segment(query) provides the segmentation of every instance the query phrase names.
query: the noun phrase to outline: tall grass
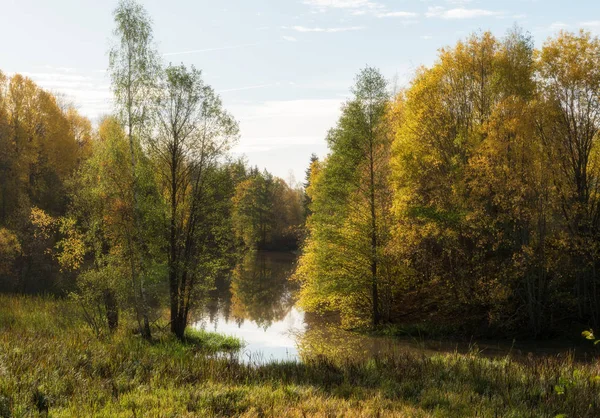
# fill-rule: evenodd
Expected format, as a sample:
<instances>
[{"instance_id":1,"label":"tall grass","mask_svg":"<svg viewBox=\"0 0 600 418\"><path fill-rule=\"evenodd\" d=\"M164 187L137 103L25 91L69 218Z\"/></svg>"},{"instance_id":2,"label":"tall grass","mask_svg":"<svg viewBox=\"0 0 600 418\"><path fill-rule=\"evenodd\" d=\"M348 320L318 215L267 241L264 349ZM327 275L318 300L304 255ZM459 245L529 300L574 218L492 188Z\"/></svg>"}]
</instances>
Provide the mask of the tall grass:
<instances>
[{"instance_id":1,"label":"tall grass","mask_svg":"<svg viewBox=\"0 0 600 418\"><path fill-rule=\"evenodd\" d=\"M560 414L570 417L600 417L600 363L576 363L570 358L533 358L517 362L508 358L493 360L473 354L420 355L406 353L361 360L320 356L308 357L304 363L278 362L256 366L241 363L235 359L210 355L235 341L212 336L212 346L207 343L206 335L192 333L184 344L165 336L150 344L124 328L111 338L97 339L78 318L77 308L67 301L17 296L0 296L0 416L90 416L121 417L164 416L246 416L250 417L315 416L385 416L448 417L480 416L499 417L554 417Z\"/></svg>"}]
</instances>

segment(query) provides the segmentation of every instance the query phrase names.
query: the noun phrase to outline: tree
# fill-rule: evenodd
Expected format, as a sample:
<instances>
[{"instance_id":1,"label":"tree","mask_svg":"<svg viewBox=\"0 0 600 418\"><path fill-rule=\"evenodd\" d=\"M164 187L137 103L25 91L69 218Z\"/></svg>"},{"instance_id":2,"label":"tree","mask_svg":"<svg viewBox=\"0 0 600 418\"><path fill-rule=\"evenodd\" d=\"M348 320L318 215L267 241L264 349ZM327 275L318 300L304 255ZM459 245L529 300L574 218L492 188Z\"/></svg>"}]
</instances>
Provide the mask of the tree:
<instances>
[{"instance_id":1,"label":"tree","mask_svg":"<svg viewBox=\"0 0 600 418\"><path fill-rule=\"evenodd\" d=\"M341 116L336 128L331 130L327 138L330 154L316 174L314 164L307 193L312 201L312 214L308 220L309 238L305 246L298 273L303 282L303 301L305 305L315 307L325 305L342 310L345 315L363 321L367 312L372 326L381 323L381 286L390 282L390 266L384 252L389 237L391 193L388 181L390 138L384 125L389 100L386 81L376 69L368 67L359 72L353 92L355 96L344 105Z\"/></svg>"},{"instance_id":2,"label":"tree","mask_svg":"<svg viewBox=\"0 0 600 418\"><path fill-rule=\"evenodd\" d=\"M144 226L141 222L139 196L139 175L137 167L139 158L137 154L142 137L148 133L144 132L148 127L151 94L156 83L158 67L158 56L153 46L153 37L151 21L143 7L134 0L121 0L114 12L115 27L115 44L109 52L109 69L117 111L129 142L132 197L133 201L132 214L135 233L129 249L129 255L131 271L131 281L137 289L136 294L136 310L141 321L140 330L144 338L151 339L151 334L145 284L145 244L142 233L136 233L143 230Z\"/></svg>"},{"instance_id":3,"label":"tree","mask_svg":"<svg viewBox=\"0 0 600 418\"><path fill-rule=\"evenodd\" d=\"M311 154L309 165L307 169L306 169L304 186L303 203L304 216L305 220L310 216L311 212L310 206L312 202L309 195L308 196L307 190L310 186L310 180L313 167L319 161L317 156L314 152L313 154Z\"/></svg>"},{"instance_id":4,"label":"tree","mask_svg":"<svg viewBox=\"0 0 600 418\"><path fill-rule=\"evenodd\" d=\"M17 237L21 249L19 257L10 257L13 261L10 271L12 287L24 291L62 291L69 287L70 281L58 272L56 261L49 256L54 244L54 235L44 242L34 242L33 228L30 216L34 207L55 218L65 213L68 202L66 184L85 156L79 154L79 146L70 122L75 119L79 125L91 129L90 123L73 109L63 110L55 96L41 89L29 79L18 74L8 78L0 73L0 228L5 228Z\"/></svg>"},{"instance_id":5,"label":"tree","mask_svg":"<svg viewBox=\"0 0 600 418\"><path fill-rule=\"evenodd\" d=\"M210 175L237 137L238 133L237 123L223 108L219 98L210 87L203 83L200 72L192 67L190 71L182 65L168 67L165 71L156 102L155 115L158 126L156 136L150 141L160 175L162 188L169 208L167 216L169 220L168 255L171 320L171 330L178 338L183 339L195 285L201 280L208 280L208 277L198 277L198 261L206 255L198 239L198 235L209 235L211 231L202 229L208 215L203 205L208 206L209 188L217 185L210 185Z\"/></svg>"},{"instance_id":6,"label":"tree","mask_svg":"<svg viewBox=\"0 0 600 418\"><path fill-rule=\"evenodd\" d=\"M567 250L571 252L574 262L571 266L576 275L576 291L580 318L591 316L595 327L600 324L600 306L598 302L597 278L596 270L599 258L597 241L600 230L600 160L598 136L600 129L600 40L587 32L582 31L578 34L562 32L556 37L547 41L538 54L537 67L544 110L538 115L539 131L547 153L554 162L554 167L559 175L555 182L560 200L561 211L570 237Z\"/></svg>"},{"instance_id":7,"label":"tree","mask_svg":"<svg viewBox=\"0 0 600 418\"><path fill-rule=\"evenodd\" d=\"M136 234L142 234L148 256L145 268L148 279L145 286L149 301L157 297L163 262L160 251L162 247L162 217L163 207L153 175L153 168L148 158L139 149L135 151L139 156L137 167L139 176L138 185L140 192L140 218L145 228L141 231L136 229L133 217L133 204L132 175L129 163L129 140L116 117L106 117L100 123L91 151L91 156L82 165L70 185L70 205L68 213L61 220L62 238L57 247L58 259L64 272L73 271L78 273L78 287L75 297L83 308L88 321L98 333L100 320L91 313L99 313L109 330L114 331L118 325L120 308L132 308L139 322L139 285L131 280L131 252Z\"/></svg>"},{"instance_id":8,"label":"tree","mask_svg":"<svg viewBox=\"0 0 600 418\"><path fill-rule=\"evenodd\" d=\"M298 244L300 228L302 223L301 195L297 189L293 189L283 180L273 176L266 171L262 173L257 170L251 170L250 176L238 184L233 199L233 209L232 220L235 234L240 242L248 249L295 249Z\"/></svg>"}]
</instances>

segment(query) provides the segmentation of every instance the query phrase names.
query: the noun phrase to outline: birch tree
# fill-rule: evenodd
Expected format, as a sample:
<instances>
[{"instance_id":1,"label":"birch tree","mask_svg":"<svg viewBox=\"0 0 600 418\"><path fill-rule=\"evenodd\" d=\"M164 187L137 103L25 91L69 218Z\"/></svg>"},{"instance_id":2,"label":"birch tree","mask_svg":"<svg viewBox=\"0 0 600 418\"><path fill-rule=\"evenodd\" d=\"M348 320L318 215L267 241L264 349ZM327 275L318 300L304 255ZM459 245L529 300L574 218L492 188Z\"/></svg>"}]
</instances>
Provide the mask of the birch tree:
<instances>
[{"instance_id":1,"label":"birch tree","mask_svg":"<svg viewBox=\"0 0 600 418\"><path fill-rule=\"evenodd\" d=\"M152 92L155 84L159 65L159 59L153 44L152 22L144 8L134 0L121 0L114 12L114 19L116 27L114 31L115 42L109 53L109 68L115 105L120 121L124 128L129 144L129 154L132 183L133 209L132 217L135 231L129 242L129 254L132 285L140 331L145 338L151 338L148 307L145 282L146 246L144 237L139 194L138 164L140 144L147 133Z\"/></svg>"}]
</instances>

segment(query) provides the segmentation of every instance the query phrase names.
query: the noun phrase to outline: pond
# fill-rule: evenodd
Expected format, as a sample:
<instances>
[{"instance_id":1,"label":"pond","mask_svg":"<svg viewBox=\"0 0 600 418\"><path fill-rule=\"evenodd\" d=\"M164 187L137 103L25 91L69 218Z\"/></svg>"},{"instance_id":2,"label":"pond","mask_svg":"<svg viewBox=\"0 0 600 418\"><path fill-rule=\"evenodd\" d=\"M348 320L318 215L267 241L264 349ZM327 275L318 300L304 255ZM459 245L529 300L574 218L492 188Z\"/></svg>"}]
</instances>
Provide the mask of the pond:
<instances>
[{"instance_id":1,"label":"pond","mask_svg":"<svg viewBox=\"0 0 600 418\"><path fill-rule=\"evenodd\" d=\"M196 323L196 327L240 338L246 343L240 360L261 362L279 360L299 360L297 338L305 332L306 328L304 312L295 306L297 299L298 284L289 279L294 270L297 257L293 253L283 252L264 252L249 253L235 268L230 277L217 280L216 288L212 293L202 320Z\"/></svg>"},{"instance_id":2,"label":"pond","mask_svg":"<svg viewBox=\"0 0 600 418\"><path fill-rule=\"evenodd\" d=\"M200 320L195 323L195 327L237 337L245 341L245 347L238 355L241 361L249 363L262 363L271 361L300 360L307 355L341 355L352 358L361 358L380 354L414 352L429 354L440 352L462 352L476 351L485 356L500 357L508 355L519 358L530 356L565 356L575 348L567 342L546 342L542 344L534 342L515 343L508 341L438 341L407 337L399 338L373 337L345 331L338 326L335 319L304 312L297 305L299 284L289 279L294 271L297 258L294 254L282 252L257 252L247 254L240 262L229 277L218 280ZM585 357L585 352L579 348L575 353Z\"/></svg>"}]
</instances>

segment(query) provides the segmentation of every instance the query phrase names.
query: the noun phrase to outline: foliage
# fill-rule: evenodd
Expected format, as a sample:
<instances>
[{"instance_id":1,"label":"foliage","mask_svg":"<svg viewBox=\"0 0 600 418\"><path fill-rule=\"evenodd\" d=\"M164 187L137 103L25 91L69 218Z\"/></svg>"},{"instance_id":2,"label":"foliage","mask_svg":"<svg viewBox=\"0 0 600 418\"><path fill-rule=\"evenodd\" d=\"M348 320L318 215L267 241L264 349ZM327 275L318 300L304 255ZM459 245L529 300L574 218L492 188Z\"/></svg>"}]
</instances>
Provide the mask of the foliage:
<instances>
[{"instance_id":1,"label":"foliage","mask_svg":"<svg viewBox=\"0 0 600 418\"><path fill-rule=\"evenodd\" d=\"M181 66L168 66L164 71L153 110L158 132L149 140L154 166L159 174L158 180L164 201L167 236L163 238L168 244L165 248L169 271L169 292L171 312L171 329L179 338L183 338L193 300L199 299L198 288L211 286L215 274L222 270L221 261L229 249L220 235L228 210L221 211L224 202L232 197L221 192L215 181L219 174L219 163L237 138L239 128L233 117L224 110L220 99L210 87L205 85L198 70Z\"/></svg>"},{"instance_id":2,"label":"foliage","mask_svg":"<svg viewBox=\"0 0 600 418\"><path fill-rule=\"evenodd\" d=\"M21 247L17 237L13 232L5 228L0 228L0 275L9 275L14 262L21 252Z\"/></svg>"},{"instance_id":3,"label":"foliage","mask_svg":"<svg viewBox=\"0 0 600 418\"><path fill-rule=\"evenodd\" d=\"M49 217L61 216L66 210L66 187L69 179L86 156L92 131L90 122L50 93L40 88L31 80L18 74L8 77L0 72L0 228L3 232L3 245L9 246L2 254L0 277L6 290L34 292L39 291L56 291L68 285L63 283L54 259L48 256L54 244L56 236L52 233L35 243L35 232L41 232L30 221L43 221L43 217L37 218L37 214ZM19 242L18 249L14 240Z\"/></svg>"},{"instance_id":4,"label":"foliage","mask_svg":"<svg viewBox=\"0 0 600 418\"><path fill-rule=\"evenodd\" d=\"M257 170L252 170L247 179L238 184L233 199L233 207L232 220L235 234L239 241L246 247L250 249L292 249L297 248L302 221L301 192L293 188L280 178L276 178L266 171L261 173Z\"/></svg>"},{"instance_id":5,"label":"foliage","mask_svg":"<svg viewBox=\"0 0 600 418\"><path fill-rule=\"evenodd\" d=\"M341 117L336 128L331 130L327 138L331 152L324 162L312 164L307 193L311 202L309 206L311 214L307 221L308 236L299 265L298 276L303 281L302 304L309 309L324 307L341 311L346 324L380 323L382 317L388 318L392 298L391 283L395 278L396 269L390 256L384 251L391 233L391 191L388 180L391 138L385 124L388 105L388 97L385 80L377 70L367 67L357 77L353 98L344 105Z\"/></svg>"},{"instance_id":6,"label":"foliage","mask_svg":"<svg viewBox=\"0 0 600 418\"><path fill-rule=\"evenodd\" d=\"M598 201L600 108L598 66L600 41L589 33L560 33L535 51L531 37L516 26L501 40L483 31L442 50L432 68L419 68L408 88L389 100L381 91L381 116L370 107L379 99L369 98L370 87L378 85L366 70L359 74L355 95L344 107L338 125L327 135L330 153L326 160L312 165L307 190L309 201L308 235L297 275L303 283L301 302L308 310L338 310L349 327L365 324L369 304L374 325L380 309L389 322L428 317L444 321L459 316L470 328L513 334L526 326L531 336L547 334L559 327L556 318L595 324L600 320L598 302ZM364 152L370 138L378 138L378 154ZM381 286L383 296L371 291Z\"/></svg>"}]
</instances>

